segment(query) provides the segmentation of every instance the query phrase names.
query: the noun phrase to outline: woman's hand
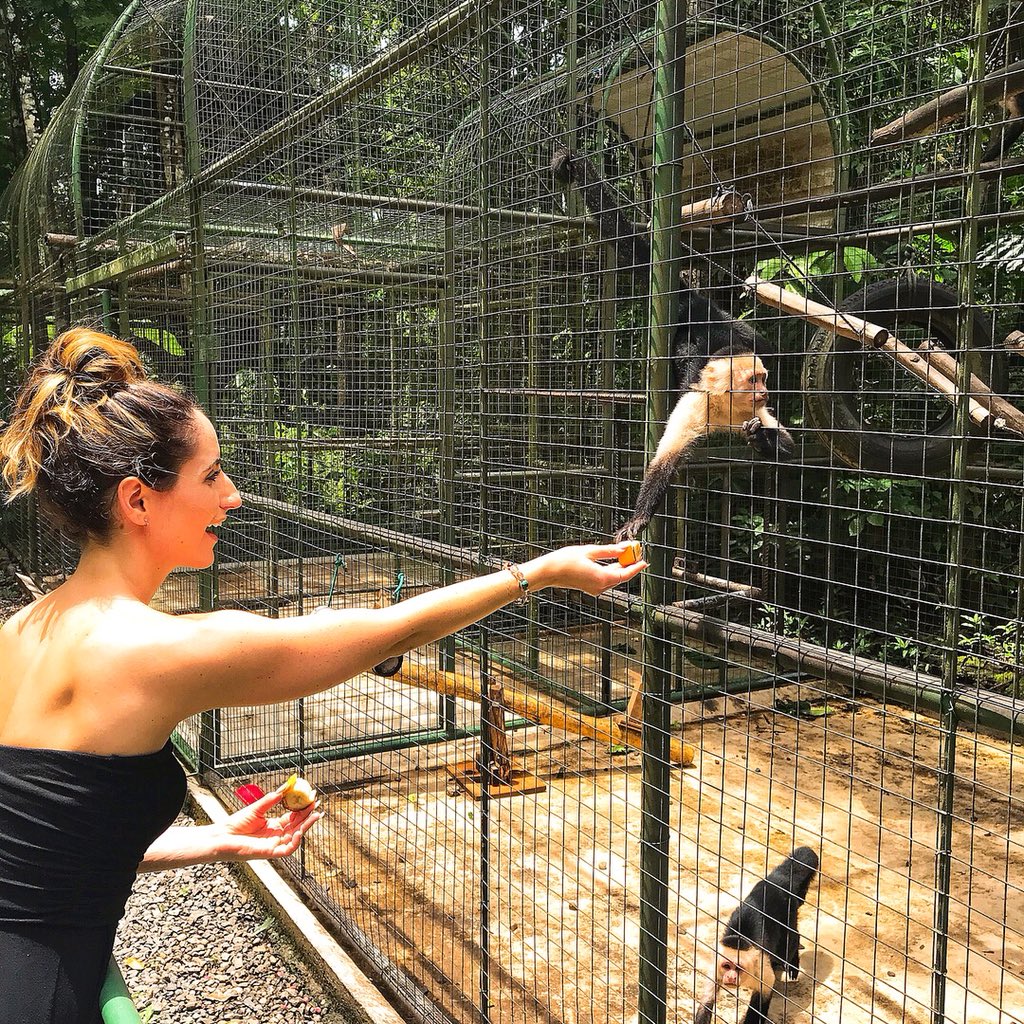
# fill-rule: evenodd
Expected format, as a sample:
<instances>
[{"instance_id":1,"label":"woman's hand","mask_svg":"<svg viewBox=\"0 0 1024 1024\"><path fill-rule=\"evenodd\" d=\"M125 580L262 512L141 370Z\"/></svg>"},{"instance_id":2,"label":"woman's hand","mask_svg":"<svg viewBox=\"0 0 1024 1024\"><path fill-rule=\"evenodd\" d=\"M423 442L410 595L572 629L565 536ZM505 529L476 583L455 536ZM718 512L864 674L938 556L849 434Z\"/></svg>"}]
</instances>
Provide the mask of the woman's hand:
<instances>
[{"instance_id":1,"label":"woman's hand","mask_svg":"<svg viewBox=\"0 0 1024 1024\"><path fill-rule=\"evenodd\" d=\"M275 818L268 815L282 799L288 784L280 787L220 821L201 826L172 826L156 839L147 851L139 867L140 872L163 870L221 861L243 861L280 858L295 853L305 833L321 816L316 802L299 811L285 811Z\"/></svg>"},{"instance_id":2,"label":"woman's hand","mask_svg":"<svg viewBox=\"0 0 1024 1024\"><path fill-rule=\"evenodd\" d=\"M220 861L244 861L258 859L272 859L288 856L297 850L305 833L321 816L318 801L298 811L283 810L279 816L267 816L281 801L288 787L287 782L277 789L235 812L219 823L211 827L222 831Z\"/></svg>"},{"instance_id":3,"label":"woman's hand","mask_svg":"<svg viewBox=\"0 0 1024 1024\"><path fill-rule=\"evenodd\" d=\"M564 547L524 563L520 567L533 591L546 587L561 587L575 589L595 596L610 588L623 584L647 567L648 563L642 559L625 567L618 564L617 557L627 549L629 542Z\"/></svg>"}]
</instances>

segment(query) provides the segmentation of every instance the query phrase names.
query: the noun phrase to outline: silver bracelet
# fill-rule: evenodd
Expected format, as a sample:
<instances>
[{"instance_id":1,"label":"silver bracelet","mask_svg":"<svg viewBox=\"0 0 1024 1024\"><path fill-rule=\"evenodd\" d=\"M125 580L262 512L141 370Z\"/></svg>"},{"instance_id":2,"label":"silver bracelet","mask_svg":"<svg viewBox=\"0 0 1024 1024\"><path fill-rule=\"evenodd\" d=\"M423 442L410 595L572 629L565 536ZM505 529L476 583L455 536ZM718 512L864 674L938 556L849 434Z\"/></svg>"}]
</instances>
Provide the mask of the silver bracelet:
<instances>
[{"instance_id":1,"label":"silver bracelet","mask_svg":"<svg viewBox=\"0 0 1024 1024\"><path fill-rule=\"evenodd\" d=\"M518 565L506 561L503 565L503 569L509 571L516 581L520 591L515 603L522 604L527 603L529 596L529 583L522 570Z\"/></svg>"}]
</instances>

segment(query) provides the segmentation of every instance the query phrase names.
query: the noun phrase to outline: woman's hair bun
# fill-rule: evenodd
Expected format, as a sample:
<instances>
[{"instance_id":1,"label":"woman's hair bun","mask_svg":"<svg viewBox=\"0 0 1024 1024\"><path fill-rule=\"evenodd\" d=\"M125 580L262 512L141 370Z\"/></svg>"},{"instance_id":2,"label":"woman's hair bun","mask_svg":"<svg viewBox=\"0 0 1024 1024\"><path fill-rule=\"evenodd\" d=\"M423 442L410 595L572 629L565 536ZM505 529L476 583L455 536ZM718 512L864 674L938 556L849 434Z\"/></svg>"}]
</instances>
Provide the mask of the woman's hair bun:
<instances>
[{"instance_id":1,"label":"woman's hair bun","mask_svg":"<svg viewBox=\"0 0 1024 1024\"><path fill-rule=\"evenodd\" d=\"M52 372L63 371L74 379L76 384L111 389L111 385L129 385L146 379L146 373L137 351L131 344L88 328L76 327L61 334L47 351L44 358Z\"/></svg>"},{"instance_id":2,"label":"woman's hair bun","mask_svg":"<svg viewBox=\"0 0 1024 1024\"><path fill-rule=\"evenodd\" d=\"M148 378L138 353L131 344L89 328L75 327L59 335L32 365L15 401L10 423L0 434L0 485L6 487L9 501L20 494L36 492L46 513L74 539L103 539L110 534L113 495L120 480L134 475L158 490L172 487L179 467L191 451L196 402L187 395Z\"/></svg>"}]
</instances>

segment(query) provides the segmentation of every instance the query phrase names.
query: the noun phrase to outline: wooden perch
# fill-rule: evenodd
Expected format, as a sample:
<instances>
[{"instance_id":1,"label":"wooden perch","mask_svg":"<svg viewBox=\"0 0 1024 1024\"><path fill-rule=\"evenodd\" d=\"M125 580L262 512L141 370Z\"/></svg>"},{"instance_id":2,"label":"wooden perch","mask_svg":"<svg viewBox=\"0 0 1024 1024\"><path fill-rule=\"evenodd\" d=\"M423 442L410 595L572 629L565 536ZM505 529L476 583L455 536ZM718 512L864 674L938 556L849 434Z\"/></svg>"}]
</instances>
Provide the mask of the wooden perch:
<instances>
[{"instance_id":1,"label":"wooden perch","mask_svg":"<svg viewBox=\"0 0 1024 1024\"><path fill-rule=\"evenodd\" d=\"M956 383L955 360L946 355L953 365L953 377L947 376L938 365L892 336L888 329L790 292L778 285L753 275L745 282L758 299L784 312L801 317L820 327L889 354L906 369L939 394L955 403L959 394ZM990 417L989 409L976 398L968 396L969 416L977 424L984 424Z\"/></svg>"},{"instance_id":2,"label":"wooden perch","mask_svg":"<svg viewBox=\"0 0 1024 1024\"><path fill-rule=\"evenodd\" d=\"M872 132L869 143L874 146L890 145L932 134L945 124L968 114L971 91L977 83L969 83L943 93L934 99L911 110L892 122ZM1007 95L1013 95L1024 91L1024 61L1018 61L985 78L982 84L983 103L988 106Z\"/></svg>"},{"instance_id":3,"label":"wooden perch","mask_svg":"<svg viewBox=\"0 0 1024 1024\"><path fill-rule=\"evenodd\" d=\"M1024 331L1020 330L1016 330L1008 334L1004 341L1004 346L1008 351L1019 352L1024 352Z\"/></svg>"},{"instance_id":4,"label":"wooden perch","mask_svg":"<svg viewBox=\"0 0 1024 1024\"><path fill-rule=\"evenodd\" d=\"M639 750L642 746L639 728L631 723L618 722L611 717L601 717L585 715L550 697L539 697L528 693L506 676L503 697L504 706L510 711L531 721L613 745L624 744ZM391 678L406 685L428 689L443 695L473 701L480 701L479 681L457 672L443 672L406 659L402 670ZM675 765L683 767L692 765L695 758L695 747L671 736L669 758Z\"/></svg>"},{"instance_id":5,"label":"wooden perch","mask_svg":"<svg viewBox=\"0 0 1024 1024\"><path fill-rule=\"evenodd\" d=\"M685 205L680 209L680 223L688 226L700 223L715 223L732 219L746 213L746 201L740 193L729 190L721 193L709 199Z\"/></svg>"},{"instance_id":6,"label":"wooden perch","mask_svg":"<svg viewBox=\"0 0 1024 1024\"><path fill-rule=\"evenodd\" d=\"M998 429L1009 429L1017 433L1024 434L1024 413L1001 396L993 393L986 383L972 373L969 386L971 396L987 408L993 418L992 426ZM927 341L920 344L918 349L924 352L929 363L947 377L956 380L959 372L957 361L947 352L935 347L933 343Z\"/></svg>"},{"instance_id":7,"label":"wooden perch","mask_svg":"<svg viewBox=\"0 0 1024 1024\"><path fill-rule=\"evenodd\" d=\"M835 334L855 340L865 345L880 348L889 338L889 331L850 314L837 311L833 308L787 290L774 282L753 275L746 280L745 285L765 304L791 315L796 315Z\"/></svg>"}]
</instances>

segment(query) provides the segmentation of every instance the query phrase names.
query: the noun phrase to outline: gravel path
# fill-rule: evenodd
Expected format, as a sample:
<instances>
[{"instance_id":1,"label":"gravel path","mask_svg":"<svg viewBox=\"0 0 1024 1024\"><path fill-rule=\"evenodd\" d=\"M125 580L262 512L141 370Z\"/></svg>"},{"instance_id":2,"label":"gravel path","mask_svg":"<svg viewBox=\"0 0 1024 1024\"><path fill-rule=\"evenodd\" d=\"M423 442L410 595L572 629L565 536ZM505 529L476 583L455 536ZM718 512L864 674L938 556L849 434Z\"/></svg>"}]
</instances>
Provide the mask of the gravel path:
<instances>
[{"instance_id":1,"label":"gravel path","mask_svg":"<svg viewBox=\"0 0 1024 1024\"><path fill-rule=\"evenodd\" d=\"M115 955L140 1014L156 1024L293 1024L300 1022L342 1024L351 1019L334 1007L332 997L319 985L286 936L256 898L238 884L232 869L223 863L138 875L115 946ZM192 823L183 816L178 824Z\"/></svg>"},{"instance_id":2,"label":"gravel path","mask_svg":"<svg viewBox=\"0 0 1024 1024\"><path fill-rule=\"evenodd\" d=\"M232 867L220 864L138 875L114 949L130 992L145 1024L348 1024L353 1020L318 982L289 939L255 897L239 883ZM6 570L6 557L0 548L0 624L26 603L24 596ZM190 818L181 817L178 824L191 824Z\"/></svg>"}]
</instances>

